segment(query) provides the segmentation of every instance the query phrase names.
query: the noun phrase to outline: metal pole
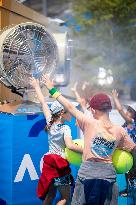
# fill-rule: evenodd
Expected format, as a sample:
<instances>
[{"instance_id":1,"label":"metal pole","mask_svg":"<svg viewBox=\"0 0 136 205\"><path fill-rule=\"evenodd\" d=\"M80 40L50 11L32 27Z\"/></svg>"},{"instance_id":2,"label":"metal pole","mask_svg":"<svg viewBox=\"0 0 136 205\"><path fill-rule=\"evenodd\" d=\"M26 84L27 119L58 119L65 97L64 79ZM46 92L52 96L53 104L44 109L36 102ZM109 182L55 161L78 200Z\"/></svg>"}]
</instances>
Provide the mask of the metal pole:
<instances>
[{"instance_id":1,"label":"metal pole","mask_svg":"<svg viewBox=\"0 0 136 205\"><path fill-rule=\"evenodd\" d=\"M42 0L42 11L43 15L47 16L47 0Z\"/></svg>"}]
</instances>

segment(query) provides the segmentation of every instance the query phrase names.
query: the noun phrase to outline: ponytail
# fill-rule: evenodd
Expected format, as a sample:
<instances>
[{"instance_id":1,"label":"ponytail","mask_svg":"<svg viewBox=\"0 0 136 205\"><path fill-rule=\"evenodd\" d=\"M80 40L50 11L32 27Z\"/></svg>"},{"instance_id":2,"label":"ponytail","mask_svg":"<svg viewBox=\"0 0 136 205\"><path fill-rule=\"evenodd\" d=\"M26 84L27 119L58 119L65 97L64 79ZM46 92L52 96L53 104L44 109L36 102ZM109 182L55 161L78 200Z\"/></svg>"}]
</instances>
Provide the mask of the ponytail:
<instances>
[{"instance_id":1,"label":"ponytail","mask_svg":"<svg viewBox=\"0 0 136 205\"><path fill-rule=\"evenodd\" d=\"M62 113L62 109L61 111L54 114L53 113L50 121L47 125L46 125L44 129L45 129L45 131L49 132L50 129L54 122L58 120L60 117ZM63 110L63 112L64 112L64 111Z\"/></svg>"}]
</instances>

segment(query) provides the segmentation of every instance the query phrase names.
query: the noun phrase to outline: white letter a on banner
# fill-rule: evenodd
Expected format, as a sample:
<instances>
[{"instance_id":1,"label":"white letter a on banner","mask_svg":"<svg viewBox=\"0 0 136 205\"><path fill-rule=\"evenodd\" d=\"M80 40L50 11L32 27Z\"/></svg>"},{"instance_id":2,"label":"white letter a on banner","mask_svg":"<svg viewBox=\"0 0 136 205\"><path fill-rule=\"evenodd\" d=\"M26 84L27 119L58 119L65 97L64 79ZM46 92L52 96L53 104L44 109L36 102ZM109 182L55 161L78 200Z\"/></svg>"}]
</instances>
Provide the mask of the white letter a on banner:
<instances>
[{"instance_id":1,"label":"white letter a on banner","mask_svg":"<svg viewBox=\"0 0 136 205\"><path fill-rule=\"evenodd\" d=\"M15 178L14 182L18 182L22 181L26 170L27 169L30 176L31 180L34 180L39 179L33 163L29 154L25 154L22 161L17 173Z\"/></svg>"}]
</instances>

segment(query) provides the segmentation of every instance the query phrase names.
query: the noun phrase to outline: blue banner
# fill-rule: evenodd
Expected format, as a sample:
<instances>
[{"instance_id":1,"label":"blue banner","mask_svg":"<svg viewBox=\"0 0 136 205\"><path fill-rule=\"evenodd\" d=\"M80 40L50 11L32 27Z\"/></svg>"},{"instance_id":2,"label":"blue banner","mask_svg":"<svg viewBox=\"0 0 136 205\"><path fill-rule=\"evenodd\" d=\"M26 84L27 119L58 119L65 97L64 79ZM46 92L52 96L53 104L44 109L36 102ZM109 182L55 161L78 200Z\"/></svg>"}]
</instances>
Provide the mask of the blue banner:
<instances>
[{"instance_id":1,"label":"blue banner","mask_svg":"<svg viewBox=\"0 0 136 205\"><path fill-rule=\"evenodd\" d=\"M47 134L44 130L45 124L46 126L46 121L43 114L29 115L14 115L10 114L0 113L0 205L28 205L32 204L35 205L42 205L42 201L39 200L36 195L36 189L39 177L40 177L42 166L42 158L44 154L48 151L48 145ZM72 132L73 139L78 138L78 129L75 125L75 118L72 118L72 122L68 123L71 128ZM123 190L126 186L125 179L124 175L118 175L117 179L119 187L119 190ZM119 204L127 205L127 201L130 205L130 199L119 197ZM78 168L71 165L73 177L76 179ZM59 195L57 195L53 205L56 205Z\"/></svg>"},{"instance_id":2,"label":"blue banner","mask_svg":"<svg viewBox=\"0 0 136 205\"><path fill-rule=\"evenodd\" d=\"M35 115L16 115L0 113L0 153L1 151L0 158L0 205L8 204L9 205L29 205L31 204L36 205L40 205L43 203L36 197L36 189L39 177L40 177L42 166L42 158L44 154L48 151L48 145L47 134L44 129L46 122L44 118L43 114ZM75 126L75 119L73 118L69 125L71 126L72 130L73 139L77 137L77 129Z\"/></svg>"}]
</instances>

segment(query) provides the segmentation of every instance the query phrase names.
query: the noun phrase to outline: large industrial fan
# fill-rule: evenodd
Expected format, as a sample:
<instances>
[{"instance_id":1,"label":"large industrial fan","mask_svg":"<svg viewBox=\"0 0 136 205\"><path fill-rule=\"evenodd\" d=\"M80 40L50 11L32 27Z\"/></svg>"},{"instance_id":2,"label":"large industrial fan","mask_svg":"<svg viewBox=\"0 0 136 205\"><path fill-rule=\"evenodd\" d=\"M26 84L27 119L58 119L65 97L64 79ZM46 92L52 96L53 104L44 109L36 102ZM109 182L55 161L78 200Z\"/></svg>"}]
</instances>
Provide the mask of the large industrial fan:
<instances>
[{"instance_id":1,"label":"large industrial fan","mask_svg":"<svg viewBox=\"0 0 136 205\"><path fill-rule=\"evenodd\" d=\"M5 29L0 33L0 79L8 88L13 87L17 89L29 89L29 77L33 76L40 79L41 75L45 73L50 75L54 75L53 74L57 66L58 60L58 49L57 44L55 39L45 28L45 27L39 24L31 22L23 23L18 25Z\"/></svg>"}]
</instances>

